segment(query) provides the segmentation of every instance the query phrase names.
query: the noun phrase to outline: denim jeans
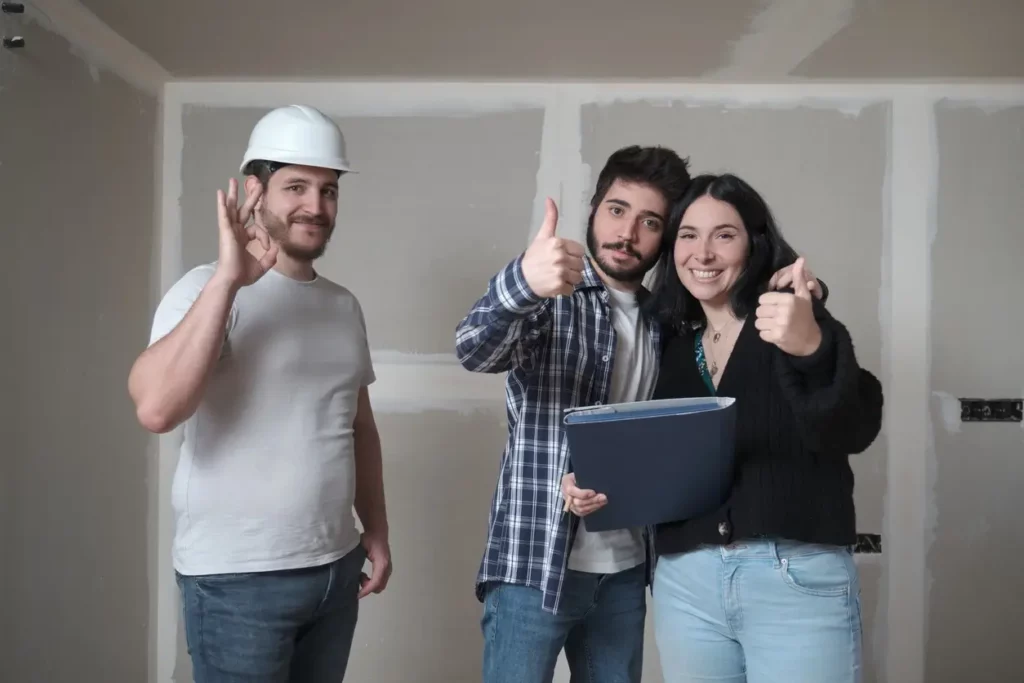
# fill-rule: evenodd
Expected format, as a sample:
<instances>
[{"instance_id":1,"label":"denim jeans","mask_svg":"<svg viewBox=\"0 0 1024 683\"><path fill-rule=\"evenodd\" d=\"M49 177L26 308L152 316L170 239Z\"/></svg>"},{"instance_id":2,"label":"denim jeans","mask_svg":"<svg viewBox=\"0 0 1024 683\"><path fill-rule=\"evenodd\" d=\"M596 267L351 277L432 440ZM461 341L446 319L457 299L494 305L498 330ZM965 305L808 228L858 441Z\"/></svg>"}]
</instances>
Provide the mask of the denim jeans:
<instances>
[{"instance_id":1,"label":"denim jeans","mask_svg":"<svg viewBox=\"0 0 1024 683\"><path fill-rule=\"evenodd\" d=\"M858 572L849 548L808 544L784 541L755 540L660 557L655 572L653 596L655 635L666 683L691 683L711 681L718 683L858 683L861 679L861 620Z\"/></svg>"},{"instance_id":2,"label":"denim jeans","mask_svg":"<svg viewBox=\"0 0 1024 683\"><path fill-rule=\"evenodd\" d=\"M192 662L194 683L339 683L344 677L357 619L359 581L366 554L362 547L358 546L344 557L330 564L306 569L252 573L176 577L182 597L187 643Z\"/></svg>"},{"instance_id":3,"label":"denim jeans","mask_svg":"<svg viewBox=\"0 0 1024 683\"><path fill-rule=\"evenodd\" d=\"M592 574L568 570L564 583L562 601L557 615L542 610L542 593L535 588L492 582L485 593L482 626L484 641L483 683L548 683L552 681L559 654L564 648L573 683L641 683L646 603L646 567L642 564L635 568L614 574Z\"/></svg>"}]
</instances>

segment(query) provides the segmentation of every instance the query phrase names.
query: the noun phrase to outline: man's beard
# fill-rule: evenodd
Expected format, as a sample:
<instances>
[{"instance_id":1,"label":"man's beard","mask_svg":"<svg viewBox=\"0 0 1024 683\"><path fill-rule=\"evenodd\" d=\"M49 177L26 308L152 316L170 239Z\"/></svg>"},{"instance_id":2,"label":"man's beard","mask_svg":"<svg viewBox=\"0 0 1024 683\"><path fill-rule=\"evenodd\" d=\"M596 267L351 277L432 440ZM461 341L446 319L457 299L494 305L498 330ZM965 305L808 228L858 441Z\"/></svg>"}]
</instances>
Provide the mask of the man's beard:
<instances>
[{"instance_id":1,"label":"man's beard","mask_svg":"<svg viewBox=\"0 0 1024 683\"><path fill-rule=\"evenodd\" d=\"M592 215L588 223L586 240L588 249L604 273L615 280L627 284L633 284L641 282L647 273L657 263L659 256L658 251L644 259L631 243L623 242L614 242L597 245L594 233L594 220ZM630 267L622 268L605 260L601 253L601 249L622 250L639 260L636 264Z\"/></svg>"},{"instance_id":2,"label":"man's beard","mask_svg":"<svg viewBox=\"0 0 1024 683\"><path fill-rule=\"evenodd\" d=\"M326 216L321 215L297 214L290 216L287 222L270 212L264 207L259 210L261 224L266 230L270 238L279 245L280 250L295 260L311 262L321 257L324 253L332 235L334 227ZM289 236L291 225L297 223L305 223L319 226L327 233L323 242L319 247L311 248L300 247L290 241Z\"/></svg>"}]
</instances>

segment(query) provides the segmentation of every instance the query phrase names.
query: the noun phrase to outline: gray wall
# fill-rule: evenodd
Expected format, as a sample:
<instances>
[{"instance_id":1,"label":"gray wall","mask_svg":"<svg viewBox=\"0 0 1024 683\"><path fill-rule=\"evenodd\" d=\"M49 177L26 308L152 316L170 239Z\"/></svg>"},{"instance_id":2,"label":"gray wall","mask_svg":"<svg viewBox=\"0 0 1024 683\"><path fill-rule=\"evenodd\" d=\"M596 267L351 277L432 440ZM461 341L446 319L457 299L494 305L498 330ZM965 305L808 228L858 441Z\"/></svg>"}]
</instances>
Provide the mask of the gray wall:
<instances>
[{"instance_id":1,"label":"gray wall","mask_svg":"<svg viewBox=\"0 0 1024 683\"><path fill-rule=\"evenodd\" d=\"M928 559L931 594L926 678L929 683L971 681L998 683L1021 680L1020 648L1024 639L1021 618L1024 613L1024 532L1020 516L1024 466L1024 432L1020 424L962 424L946 409L948 397L1019 398L1024 394L1024 357L1020 337L1024 330L1022 258L1024 254L1024 136L1024 106L993 111L942 102L936 109L939 145L938 228L932 249L931 354L932 421L935 453L934 510L934 540Z\"/></svg>"},{"instance_id":2,"label":"gray wall","mask_svg":"<svg viewBox=\"0 0 1024 683\"><path fill-rule=\"evenodd\" d=\"M28 46L23 52L0 51L0 220L4 233L3 295L0 300L3 420L0 523L0 584L3 588L0 680L55 683L136 683L147 680L149 587L147 577L147 437L135 423L125 384L131 361L146 340L150 308L157 103L106 72L95 71L76 57L68 43L35 26L3 17L4 25L25 36Z\"/></svg>"},{"instance_id":3,"label":"gray wall","mask_svg":"<svg viewBox=\"0 0 1024 683\"><path fill-rule=\"evenodd\" d=\"M1019 27L1024 24L1024 4L1017 0L975 0L959 2L928 0L732 0L728 2L645 0L581 0L494 2L463 0L345 2L306 0L304 14L277 0L247 0L244 11L208 12L209 0L148 3L125 0L81 0L104 21L180 78L267 79L439 79L443 80L570 79L681 79L697 81L776 82L790 79L809 80L1021 78L1024 74L1024 50L1020 49Z\"/></svg>"}]
</instances>

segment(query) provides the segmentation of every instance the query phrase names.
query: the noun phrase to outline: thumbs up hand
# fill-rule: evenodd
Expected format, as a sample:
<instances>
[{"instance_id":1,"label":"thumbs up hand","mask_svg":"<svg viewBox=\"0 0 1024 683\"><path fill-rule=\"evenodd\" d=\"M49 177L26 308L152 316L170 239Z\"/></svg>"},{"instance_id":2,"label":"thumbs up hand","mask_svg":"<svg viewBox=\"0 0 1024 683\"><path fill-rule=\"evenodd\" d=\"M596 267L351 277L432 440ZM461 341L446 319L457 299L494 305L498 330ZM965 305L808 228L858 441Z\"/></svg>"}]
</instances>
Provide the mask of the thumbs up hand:
<instances>
[{"instance_id":1,"label":"thumbs up hand","mask_svg":"<svg viewBox=\"0 0 1024 683\"><path fill-rule=\"evenodd\" d=\"M538 297L549 298L561 295L569 295L582 280L584 247L576 241L556 237L558 213L555 203L549 197L546 201L546 208L544 221L534 240L525 252L522 263L523 273L530 288Z\"/></svg>"},{"instance_id":2,"label":"thumbs up hand","mask_svg":"<svg viewBox=\"0 0 1024 683\"><path fill-rule=\"evenodd\" d=\"M805 260L801 256L794 265L792 273L794 293L770 292L762 294L759 299L759 305L756 311L755 327L759 330L761 338L779 347L782 351L795 356L807 356L813 354L821 344L822 334L813 313L812 295L807 283L807 277L805 271Z\"/></svg>"}]
</instances>

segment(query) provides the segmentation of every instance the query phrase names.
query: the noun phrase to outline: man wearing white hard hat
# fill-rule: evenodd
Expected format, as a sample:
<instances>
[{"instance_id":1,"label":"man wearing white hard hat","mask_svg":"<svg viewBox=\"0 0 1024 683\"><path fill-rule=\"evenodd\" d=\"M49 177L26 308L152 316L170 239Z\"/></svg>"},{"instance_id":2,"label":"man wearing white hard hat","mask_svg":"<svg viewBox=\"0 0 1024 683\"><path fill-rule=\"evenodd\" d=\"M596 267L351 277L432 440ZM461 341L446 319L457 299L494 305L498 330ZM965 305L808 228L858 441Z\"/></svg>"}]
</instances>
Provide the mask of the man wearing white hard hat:
<instances>
[{"instance_id":1,"label":"man wearing white hard hat","mask_svg":"<svg viewBox=\"0 0 1024 683\"><path fill-rule=\"evenodd\" d=\"M239 209L236 180L217 192L218 260L189 270L164 296L156 312L149 345L130 370L129 387L141 425L160 434L184 424L182 446L171 493L176 525L172 555L182 599L186 633L195 683L336 683L344 678L361 597L384 590L391 572L379 439L367 388L375 379L362 309L354 294L313 269L335 230L339 178L351 171L342 133L334 122L312 107L294 105L273 110L254 126L242 163L247 199ZM373 567L370 577L361 572L367 558Z\"/></svg>"}]
</instances>

